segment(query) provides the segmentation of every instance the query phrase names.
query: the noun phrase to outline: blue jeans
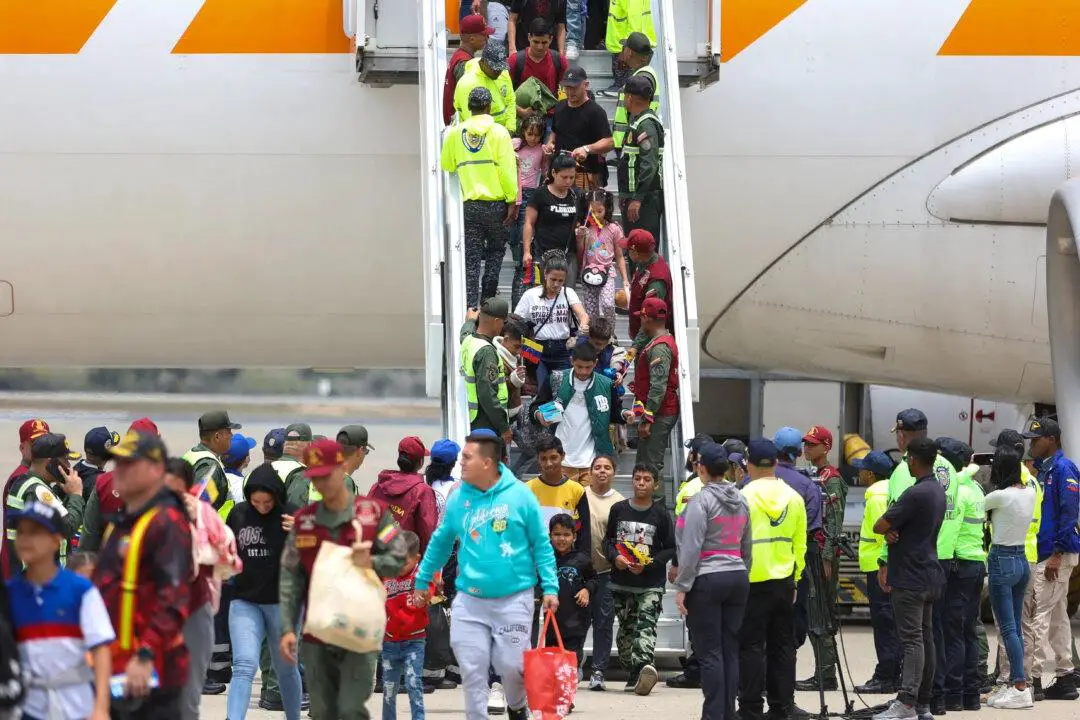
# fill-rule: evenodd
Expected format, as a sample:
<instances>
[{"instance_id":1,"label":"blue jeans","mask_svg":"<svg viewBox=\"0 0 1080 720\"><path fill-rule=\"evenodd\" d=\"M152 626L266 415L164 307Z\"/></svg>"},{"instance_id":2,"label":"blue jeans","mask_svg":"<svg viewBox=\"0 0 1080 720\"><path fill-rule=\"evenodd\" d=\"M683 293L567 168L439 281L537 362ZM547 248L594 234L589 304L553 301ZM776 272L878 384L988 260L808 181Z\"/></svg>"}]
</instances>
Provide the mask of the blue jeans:
<instances>
[{"instance_id":1,"label":"blue jeans","mask_svg":"<svg viewBox=\"0 0 1080 720\"><path fill-rule=\"evenodd\" d=\"M567 37L566 41L568 46L572 45L577 47L581 50L585 49L583 45L584 41L585 27L587 15L587 8L584 0L567 0L565 9L567 33Z\"/></svg>"},{"instance_id":2,"label":"blue jeans","mask_svg":"<svg viewBox=\"0 0 1080 720\"><path fill-rule=\"evenodd\" d=\"M543 345L541 360L537 367L536 374L537 385L538 389L545 386L549 379L551 371L560 370L566 370L570 368L570 354L567 348L567 339L547 340L541 341Z\"/></svg>"},{"instance_id":3,"label":"blue jeans","mask_svg":"<svg viewBox=\"0 0 1080 720\"><path fill-rule=\"evenodd\" d=\"M229 720L244 720L250 703L252 682L259 663L260 649L265 635L270 651L271 661L277 675L283 704L287 720L299 720L302 690L299 669L282 656L279 648L281 635L279 604L257 604L233 598L229 611L229 625L233 656L233 677L228 691L227 708Z\"/></svg>"},{"instance_id":4,"label":"blue jeans","mask_svg":"<svg viewBox=\"0 0 1080 720\"><path fill-rule=\"evenodd\" d=\"M596 575L597 588L595 597L590 601L590 608L592 616L592 665L594 671L605 672L609 662L613 638L614 604L610 586L611 572L607 571Z\"/></svg>"},{"instance_id":5,"label":"blue jeans","mask_svg":"<svg viewBox=\"0 0 1080 720\"><path fill-rule=\"evenodd\" d=\"M1009 546L991 545L987 563L989 583L989 595L994 615L1010 664L1010 682L1024 682L1024 649L1020 626L1025 591L1030 577L1030 569L1023 546Z\"/></svg>"},{"instance_id":6,"label":"blue jeans","mask_svg":"<svg viewBox=\"0 0 1080 720\"><path fill-rule=\"evenodd\" d=\"M384 683L382 720L396 720L396 705L399 683L403 675L410 705L410 717L414 720L424 720L425 715L423 697L423 673L425 641L420 639L397 642L384 642L380 658Z\"/></svg>"}]
</instances>

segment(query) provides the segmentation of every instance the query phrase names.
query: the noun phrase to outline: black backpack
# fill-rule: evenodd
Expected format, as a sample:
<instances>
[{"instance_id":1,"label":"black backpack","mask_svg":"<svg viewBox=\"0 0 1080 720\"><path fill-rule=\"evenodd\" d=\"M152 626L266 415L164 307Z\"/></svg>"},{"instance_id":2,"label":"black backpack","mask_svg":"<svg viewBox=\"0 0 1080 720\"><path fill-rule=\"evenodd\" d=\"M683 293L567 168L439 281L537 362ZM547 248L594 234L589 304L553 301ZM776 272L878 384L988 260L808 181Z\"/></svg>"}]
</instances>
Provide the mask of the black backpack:
<instances>
[{"instance_id":1,"label":"black backpack","mask_svg":"<svg viewBox=\"0 0 1080 720\"><path fill-rule=\"evenodd\" d=\"M513 82L515 87L520 84L526 63L526 48L516 52L514 57L513 74ZM558 84L561 80L562 76L566 69L565 61L562 55L556 51L549 49L548 53L552 56L556 75L556 83Z\"/></svg>"},{"instance_id":2,"label":"black backpack","mask_svg":"<svg viewBox=\"0 0 1080 720\"><path fill-rule=\"evenodd\" d=\"M26 692L26 681L22 672L19 652L11 620L11 616L6 585L0 582L0 709L9 709L17 707L22 703Z\"/></svg>"}]
</instances>

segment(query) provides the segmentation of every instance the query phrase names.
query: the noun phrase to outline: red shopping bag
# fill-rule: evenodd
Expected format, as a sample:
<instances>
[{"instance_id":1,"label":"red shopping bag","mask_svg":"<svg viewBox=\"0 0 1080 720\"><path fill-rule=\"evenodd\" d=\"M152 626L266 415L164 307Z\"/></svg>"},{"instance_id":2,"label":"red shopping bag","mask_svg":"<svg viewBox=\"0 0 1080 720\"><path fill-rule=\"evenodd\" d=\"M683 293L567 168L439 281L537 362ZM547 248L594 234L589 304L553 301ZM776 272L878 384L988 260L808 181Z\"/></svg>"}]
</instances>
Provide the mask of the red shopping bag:
<instances>
[{"instance_id":1,"label":"red shopping bag","mask_svg":"<svg viewBox=\"0 0 1080 720\"><path fill-rule=\"evenodd\" d=\"M578 661L575 653L566 651L553 612L547 612L538 647L524 652L524 680L528 707L533 720L560 720L568 715L576 693ZM549 623L554 627L557 641L557 647L546 647L547 630Z\"/></svg>"}]
</instances>

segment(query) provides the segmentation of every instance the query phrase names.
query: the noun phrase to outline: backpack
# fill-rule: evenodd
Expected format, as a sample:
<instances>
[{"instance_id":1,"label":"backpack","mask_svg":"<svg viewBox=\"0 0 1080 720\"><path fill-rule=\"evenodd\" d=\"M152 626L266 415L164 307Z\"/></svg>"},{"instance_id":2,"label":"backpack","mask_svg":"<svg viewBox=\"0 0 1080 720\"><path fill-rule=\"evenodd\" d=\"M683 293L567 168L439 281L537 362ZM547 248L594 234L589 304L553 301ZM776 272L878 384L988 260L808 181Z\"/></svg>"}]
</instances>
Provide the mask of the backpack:
<instances>
[{"instance_id":1,"label":"backpack","mask_svg":"<svg viewBox=\"0 0 1080 720\"><path fill-rule=\"evenodd\" d=\"M26 681L21 668L19 651L11 621L11 617L6 586L0 583L0 634L0 709L10 709L18 707L23 701L26 691Z\"/></svg>"},{"instance_id":2,"label":"backpack","mask_svg":"<svg viewBox=\"0 0 1080 720\"><path fill-rule=\"evenodd\" d=\"M515 52L513 68L513 80L515 86L520 84L526 63L526 48ZM556 51L549 49L548 54L552 56L555 71L556 83L557 87L566 69L565 61L562 55Z\"/></svg>"}]
</instances>

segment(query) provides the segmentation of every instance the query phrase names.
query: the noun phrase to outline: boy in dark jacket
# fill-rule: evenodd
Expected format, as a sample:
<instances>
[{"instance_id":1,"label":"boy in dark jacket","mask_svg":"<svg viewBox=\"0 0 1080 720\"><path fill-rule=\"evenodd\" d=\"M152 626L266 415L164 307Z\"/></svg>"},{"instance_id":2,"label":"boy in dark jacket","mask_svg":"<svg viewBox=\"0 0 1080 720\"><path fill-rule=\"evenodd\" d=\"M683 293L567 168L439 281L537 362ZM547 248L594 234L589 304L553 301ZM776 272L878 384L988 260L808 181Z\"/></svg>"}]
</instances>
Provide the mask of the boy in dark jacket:
<instances>
[{"instance_id":1,"label":"boy in dark jacket","mask_svg":"<svg viewBox=\"0 0 1080 720\"><path fill-rule=\"evenodd\" d=\"M559 583L559 607L555 615L555 621L558 625L565 649L575 653L579 667L582 660L583 648L590 624L591 613L589 609L590 598L597 592L596 575L589 554L575 548L577 533L575 520L569 514L556 514L549 522L549 536L555 552L557 572ZM545 640L547 646L558 645L554 627L549 627Z\"/></svg>"}]
</instances>

